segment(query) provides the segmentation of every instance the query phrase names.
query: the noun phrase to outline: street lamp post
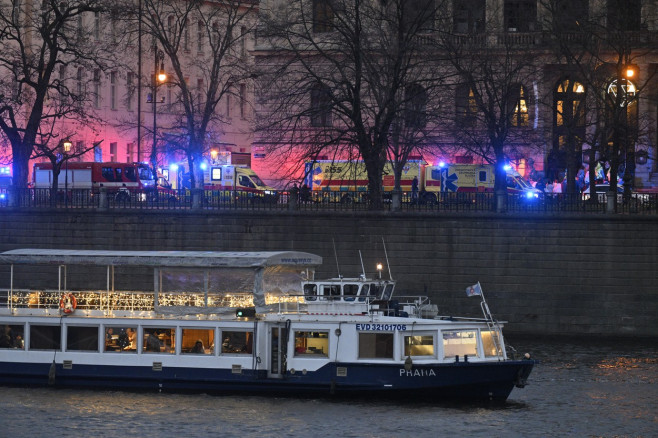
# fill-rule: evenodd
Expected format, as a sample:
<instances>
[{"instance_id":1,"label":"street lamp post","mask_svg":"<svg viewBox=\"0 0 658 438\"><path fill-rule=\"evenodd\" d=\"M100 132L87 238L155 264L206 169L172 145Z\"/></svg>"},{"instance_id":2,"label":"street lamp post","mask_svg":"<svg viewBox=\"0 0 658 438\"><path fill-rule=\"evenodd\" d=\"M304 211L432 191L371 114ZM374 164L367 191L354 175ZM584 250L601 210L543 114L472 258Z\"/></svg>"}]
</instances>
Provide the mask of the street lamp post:
<instances>
[{"instance_id":1,"label":"street lamp post","mask_svg":"<svg viewBox=\"0 0 658 438\"><path fill-rule=\"evenodd\" d=\"M62 143L63 151L64 152L63 157L65 161L65 205L68 206L68 155L72 147L72 143L67 140Z\"/></svg>"},{"instance_id":2,"label":"street lamp post","mask_svg":"<svg viewBox=\"0 0 658 438\"><path fill-rule=\"evenodd\" d=\"M167 78L164 68L164 53L156 48L155 50L154 74L152 84L153 124L153 142L151 154L151 160L155 179L157 184L157 107L157 90L158 86L165 82Z\"/></svg>"}]
</instances>

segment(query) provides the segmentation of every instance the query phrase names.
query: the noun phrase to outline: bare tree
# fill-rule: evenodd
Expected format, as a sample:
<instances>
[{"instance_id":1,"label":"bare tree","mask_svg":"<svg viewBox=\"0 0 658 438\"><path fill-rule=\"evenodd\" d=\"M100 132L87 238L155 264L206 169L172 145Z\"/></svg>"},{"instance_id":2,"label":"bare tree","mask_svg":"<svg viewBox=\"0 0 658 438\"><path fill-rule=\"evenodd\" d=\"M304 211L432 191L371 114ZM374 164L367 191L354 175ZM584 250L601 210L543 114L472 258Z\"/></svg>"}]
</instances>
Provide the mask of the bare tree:
<instances>
[{"instance_id":1,"label":"bare tree","mask_svg":"<svg viewBox=\"0 0 658 438\"><path fill-rule=\"evenodd\" d=\"M79 69L87 70L94 67L102 71L108 64L111 56L99 37L102 30L88 26L88 22L99 23L90 18L106 10L107 3L100 0L87 0L76 2L62 2L58 0L47 0L37 3L13 0L1 2L0 12L0 128L11 145L13 163L14 185L27 186L29 159L36 154L47 155L63 138L59 137L62 124L89 120L94 117L86 103L91 96L85 86L86 79L76 76Z\"/></svg>"},{"instance_id":2,"label":"bare tree","mask_svg":"<svg viewBox=\"0 0 658 438\"><path fill-rule=\"evenodd\" d=\"M429 108L441 78L437 76L437 55L427 56L431 49L429 32L433 31L442 2L423 0L412 1L396 0L381 2L365 0L297 0L269 8L261 7L264 25L259 34L267 43L267 51L259 55L261 108L258 127L263 143L267 143L271 152L279 157L299 162L316 160L320 156L343 158L361 158L367 170L371 209L382 209L382 176L385 163L390 158L394 163L398 189L400 173L411 152L424 144L433 125L429 119L434 114Z\"/></svg>"},{"instance_id":3,"label":"bare tree","mask_svg":"<svg viewBox=\"0 0 658 438\"><path fill-rule=\"evenodd\" d=\"M590 193L595 194L596 174L596 164L599 160L610 165L610 190L616 193L618 175L623 172L625 197L629 197L634 183L635 169L635 148L640 136L647 132L647 127L637 112L643 89L653 80L654 71L640 71L639 67L655 49L642 20L652 20L648 14L641 15L641 1L608 1L605 8L587 9L587 1L543 0L539 3L547 12L544 27L549 30L554 54L557 62L561 66L561 80L581 83L581 90L569 89L570 93L586 93L586 97L566 96L568 101L579 103L572 105L563 105L557 109L556 116L561 123L565 141L558 141L566 151L569 191L573 191L573 182L576 170L574 163L578 161L584 144L588 145ZM591 196L592 201L596 203L596 196Z\"/></svg>"},{"instance_id":4,"label":"bare tree","mask_svg":"<svg viewBox=\"0 0 658 438\"><path fill-rule=\"evenodd\" d=\"M533 33L519 34L504 32L500 23L490 20L478 33L465 34L448 27L438 34L438 43L447 55L449 63L454 70L455 78L453 91L455 96L455 113L447 113L446 125L451 137L456 139L455 145L462 151L467 151L495 165L495 189L498 210L505 210L507 192L505 164L513 157L526 155L540 146L541 134L531 115L531 103L537 104L532 89L536 79L539 52L534 49L536 42Z\"/></svg>"},{"instance_id":5,"label":"bare tree","mask_svg":"<svg viewBox=\"0 0 658 438\"><path fill-rule=\"evenodd\" d=\"M217 109L219 102L229 96L238 99L246 99L236 87L251 82L251 64L248 60L246 44L255 24L257 2L252 0L230 0L218 2L167 0L141 0L144 33L151 37L151 50L163 52L165 64L170 65L171 73L167 79L167 86L174 87L177 101L169 102L165 123L169 124L160 128L161 135L173 149L185 155L190 169L190 181L193 189L204 182L199 166L212 141L219 141L223 128L228 122ZM140 12L133 8L130 12L136 18ZM192 47L192 36L197 44ZM152 151L152 158L156 155L157 151ZM149 79L147 83L153 83L154 79Z\"/></svg>"}]
</instances>

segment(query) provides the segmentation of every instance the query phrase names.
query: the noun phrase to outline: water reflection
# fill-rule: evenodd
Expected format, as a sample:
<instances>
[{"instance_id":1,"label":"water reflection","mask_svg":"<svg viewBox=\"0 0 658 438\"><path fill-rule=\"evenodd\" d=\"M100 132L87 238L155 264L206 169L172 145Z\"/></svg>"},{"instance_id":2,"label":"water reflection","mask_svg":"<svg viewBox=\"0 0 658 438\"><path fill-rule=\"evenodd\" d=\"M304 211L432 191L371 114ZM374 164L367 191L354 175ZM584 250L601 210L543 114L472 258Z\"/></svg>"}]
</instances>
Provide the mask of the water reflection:
<instances>
[{"instance_id":1,"label":"water reflection","mask_svg":"<svg viewBox=\"0 0 658 438\"><path fill-rule=\"evenodd\" d=\"M501 405L382 401L374 399L350 400L280 398L115 392L108 391L59 390L48 388L0 388L0 436L24 436L43 437L61 434L72 437L180 437L239 436L243 438L285 436L302 437L393 437L434 438L438 436L513 437L654 437L658 428L658 352L653 341L635 341L592 342L592 340L519 338L508 340L521 353L528 351L539 361L525 389L515 389L507 403Z\"/></svg>"}]
</instances>

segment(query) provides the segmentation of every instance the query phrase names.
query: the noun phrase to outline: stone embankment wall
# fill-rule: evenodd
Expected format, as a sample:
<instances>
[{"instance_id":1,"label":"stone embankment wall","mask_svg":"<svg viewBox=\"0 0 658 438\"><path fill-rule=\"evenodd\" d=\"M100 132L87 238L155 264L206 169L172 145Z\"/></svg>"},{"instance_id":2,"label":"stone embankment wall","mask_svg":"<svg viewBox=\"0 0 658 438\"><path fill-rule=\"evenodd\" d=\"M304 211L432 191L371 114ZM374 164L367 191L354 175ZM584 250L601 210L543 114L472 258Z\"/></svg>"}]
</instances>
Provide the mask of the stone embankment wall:
<instances>
[{"instance_id":1,"label":"stone embankment wall","mask_svg":"<svg viewBox=\"0 0 658 438\"><path fill-rule=\"evenodd\" d=\"M1 210L0 218L0 251L24 247L43 248L139 250L210 250L229 251L296 250L320 254L325 264L318 272L318 276L356 276L362 272L362 261L368 275L376 275L375 264L389 259L391 275L398 281L397 295L427 295L439 306L440 315L481 316L479 299L466 297L464 288L479 281L494 317L509 322L505 328L508 333L552 335L604 334L609 336L658 337L658 222L655 217L599 216L456 215L371 213L235 211L220 212L158 211L116 211L105 213L90 211L23 211ZM0 288L9 285L8 266L0 266ZM386 266L382 275L390 275Z\"/></svg>"}]
</instances>

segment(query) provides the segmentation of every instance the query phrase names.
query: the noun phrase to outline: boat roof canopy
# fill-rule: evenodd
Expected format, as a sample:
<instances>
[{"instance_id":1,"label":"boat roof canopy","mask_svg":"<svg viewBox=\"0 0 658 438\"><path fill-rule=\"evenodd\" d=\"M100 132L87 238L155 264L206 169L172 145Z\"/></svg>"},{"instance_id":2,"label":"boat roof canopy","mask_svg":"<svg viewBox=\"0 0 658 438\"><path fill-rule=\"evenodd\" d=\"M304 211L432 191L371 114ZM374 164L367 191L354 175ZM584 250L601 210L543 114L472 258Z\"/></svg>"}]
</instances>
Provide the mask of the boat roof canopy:
<instances>
[{"instance_id":1,"label":"boat roof canopy","mask_svg":"<svg viewBox=\"0 0 658 438\"><path fill-rule=\"evenodd\" d=\"M164 267L183 267L206 268L212 267L235 268L257 268L273 266L294 266L313 267L321 265L323 258L311 253L292 251L248 252L188 251L125 251L103 250L29 249L16 249L0 253L0 263L17 264L89 265L118 266L122 265Z\"/></svg>"}]
</instances>

